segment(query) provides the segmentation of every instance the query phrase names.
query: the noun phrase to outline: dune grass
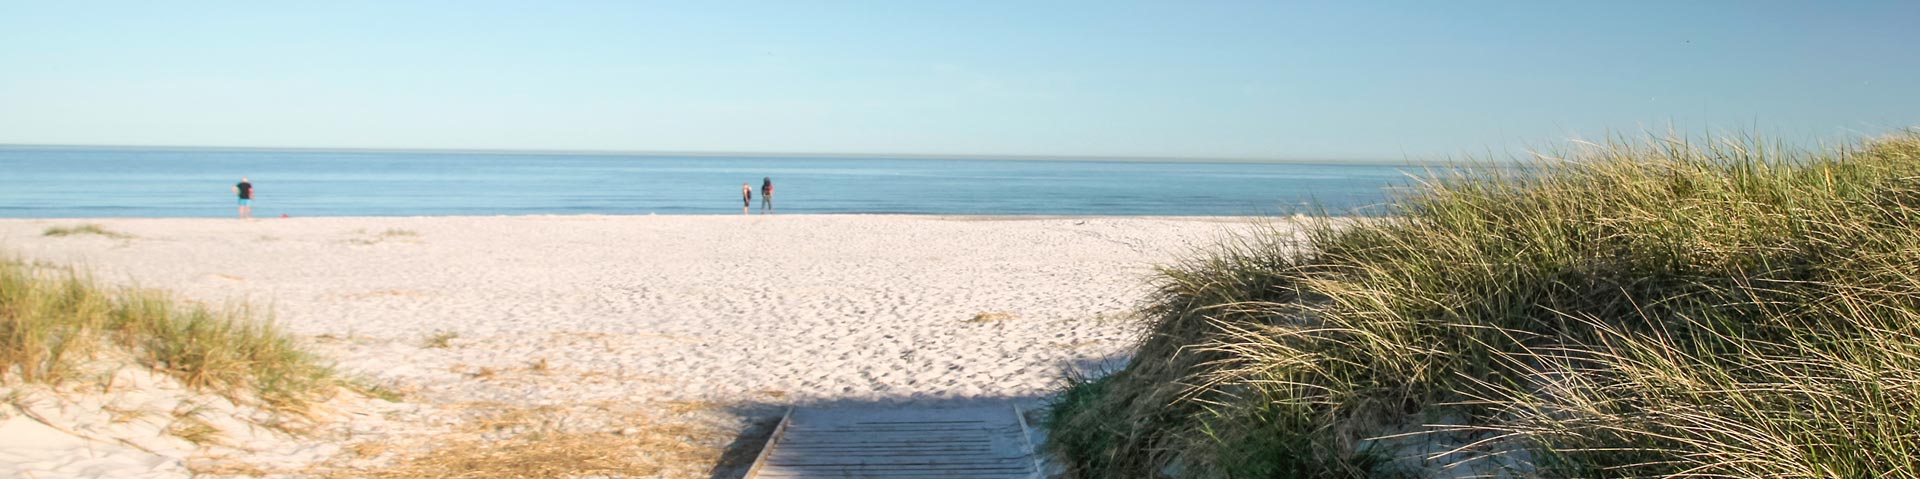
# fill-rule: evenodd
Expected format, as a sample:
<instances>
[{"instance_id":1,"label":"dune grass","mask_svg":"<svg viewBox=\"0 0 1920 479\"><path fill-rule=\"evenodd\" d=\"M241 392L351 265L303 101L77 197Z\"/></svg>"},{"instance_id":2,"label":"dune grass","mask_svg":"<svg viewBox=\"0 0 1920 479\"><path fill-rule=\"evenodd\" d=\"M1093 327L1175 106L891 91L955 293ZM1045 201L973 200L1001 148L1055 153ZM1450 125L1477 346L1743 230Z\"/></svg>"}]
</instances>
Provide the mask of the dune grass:
<instances>
[{"instance_id":1,"label":"dune grass","mask_svg":"<svg viewBox=\"0 0 1920 479\"><path fill-rule=\"evenodd\" d=\"M270 322L256 320L245 307L223 312L179 303L160 291L104 288L70 269L40 268L12 259L0 261L0 380L55 384L91 379L83 365L107 352L126 352L143 365L175 377L189 387L225 394L236 399L251 398L275 408L296 409L342 384L329 368L313 358Z\"/></svg>"},{"instance_id":2,"label":"dune grass","mask_svg":"<svg viewBox=\"0 0 1920 479\"><path fill-rule=\"evenodd\" d=\"M131 235L106 229L100 225L96 224L83 224L83 225L60 227L50 227L43 232L43 236L64 236L87 235L96 235L116 239L129 239L133 238Z\"/></svg>"},{"instance_id":3,"label":"dune grass","mask_svg":"<svg viewBox=\"0 0 1920 479\"><path fill-rule=\"evenodd\" d=\"M355 238L347 240L348 243L359 245L375 245L390 240L403 239L416 241L420 235L416 231L405 229L390 228L364 238ZM363 228L354 232L358 234L363 234L367 233Z\"/></svg>"},{"instance_id":4,"label":"dune grass","mask_svg":"<svg viewBox=\"0 0 1920 479\"><path fill-rule=\"evenodd\" d=\"M434 439L430 450L372 470L339 467L315 473L314 477L332 478L415 479L623 477L690 477L689 471L720 461L724 451L711 443L730 435L719 427L677 416L627 409L620 404L580 408L541 406L529 408L503 405L477 405L486 415L463 426L461 432ZM604 417L636 425L620 432L575 430L564 425ZM362 448L379 446L363 442Z\"/></svg>"},{"instance_id":5,"label":"dune grass","mask_svg":"<svg viewBox=\"0 0 1920 479\"><path fill-rule=\"evenodd\" d=\"M449 348L452 340L458 338L458 333L454 331L436 331L423 340L421 347L442 349Z\"/></svg>"},{"instance_id":6,"label":"dune grass","mask_svg":"<svg viewBox=\"0 0 1920 479\"><path fill-rule=\"evenodd\" d=\"M986 323L991 323L1003 321L1015 320L1018 316L1010 312L1004 311L982 311L960 322L977 324Z\"/></svg>"},{"instance_id":7,"label":"dune grass","mask_svg":"<svg viewBox=\"0 0 1920 479\"><path fill-rule=\"evenodd\" d=\"M1051 447L1078 477L1420 477L1472 471L1520 477L1920 477L1920 134L1908 133L1831 152L1797 152L1750 139L1702 143L1671 139L1590 145L1515 167L1440 174L1392 203L1388 217L1359 225L1313 227L1310 246L1297 251L1279 238L1249 237L1161 273L1158 298L1146 311L1152 329L1126 368L1104 377L1074 379L1056 402L1050 421ZM1449 438L1458 454L1443 461L1406 461L1393 436ZM1464 458L1451 472L1434 465Z\"/></svg>"}]
</instances>

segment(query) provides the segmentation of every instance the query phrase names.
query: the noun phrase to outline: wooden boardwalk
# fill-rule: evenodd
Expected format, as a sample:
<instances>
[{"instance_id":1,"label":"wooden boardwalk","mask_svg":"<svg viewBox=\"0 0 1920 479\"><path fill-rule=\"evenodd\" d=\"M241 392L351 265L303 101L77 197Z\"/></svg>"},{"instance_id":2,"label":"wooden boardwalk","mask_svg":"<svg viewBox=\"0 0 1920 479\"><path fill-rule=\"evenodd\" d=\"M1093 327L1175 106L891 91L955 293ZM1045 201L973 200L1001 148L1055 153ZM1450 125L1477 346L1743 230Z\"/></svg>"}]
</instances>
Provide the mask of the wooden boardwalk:
<instances>
[{"instance_id":1,"label":"wooden boardwalk","mask_svg":"<svg viewBox=\"0 0 1920 479\"><path fill-rule=\"evenodd\" d=\"M994 407L932 407L881 409L790 409L745 477L749 479L830 478L1039 478L1038 469L1027 434L1027 426L1016 407L1005 405Z\"/></svg>"}]
</instances>

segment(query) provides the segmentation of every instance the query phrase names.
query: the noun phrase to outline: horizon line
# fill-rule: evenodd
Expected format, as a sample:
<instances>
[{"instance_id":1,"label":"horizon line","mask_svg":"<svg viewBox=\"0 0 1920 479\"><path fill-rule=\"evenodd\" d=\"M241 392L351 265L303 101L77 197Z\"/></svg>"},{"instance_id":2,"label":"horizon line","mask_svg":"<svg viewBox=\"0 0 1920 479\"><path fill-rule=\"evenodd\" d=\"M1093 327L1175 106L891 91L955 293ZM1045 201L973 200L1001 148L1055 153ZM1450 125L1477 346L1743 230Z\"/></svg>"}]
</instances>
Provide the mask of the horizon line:
<instances>
[{"instance_id":1,"label":"horizon line","mask_svg":"<svg viewBox=\"0 0 1920 479\"><path fill-rule=\"evenodd\" d=\"M1288 158L1116 155L965 154L864 152L786 152L752 151L551 149L438 148L424 147L308 147L268 146L168 145L105 144L0 143L1 148L213 150L262 151L365 152L501 154L536 154L590 156L680 156L703 157L890 159L1064 161L1169 162L1215 163L1368 164L1414 164L1418 162L1410 159L1393 160L1377 158Z\"/></svg>"}]
</instances>

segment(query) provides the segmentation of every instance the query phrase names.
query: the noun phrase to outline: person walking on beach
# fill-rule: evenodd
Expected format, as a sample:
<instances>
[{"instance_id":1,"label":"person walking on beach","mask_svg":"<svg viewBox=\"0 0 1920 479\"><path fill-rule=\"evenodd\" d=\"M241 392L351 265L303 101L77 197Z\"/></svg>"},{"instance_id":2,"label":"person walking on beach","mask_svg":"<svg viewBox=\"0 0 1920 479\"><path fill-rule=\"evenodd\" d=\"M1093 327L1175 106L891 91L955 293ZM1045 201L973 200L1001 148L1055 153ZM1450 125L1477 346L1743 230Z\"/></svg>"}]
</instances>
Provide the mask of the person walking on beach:
<instances>
[{"instance_id":1,"label":"person walking on beach","mask_svg":"<svg viewBox=\"0 0 1920 479\"><path fill-rule=\"evenodd\" d=\"M743 182L742 186L743 202L743 215L748 215L750 213L752 194L752 190L749 183Z\"/></svg>"},{"instance_id":2,"label":"person walking on beach","mask_svg":"<svg viewBox=\"0 0 1920 479\"><path fill-rule=\"evenodd\" d=\"M763 183L761 187L762 203L762 214L766 214L771 212L773 208L771 204L771 198L774 191L774 187L769 177L763 177Z\"/></svg>"},{"instance_id":3,"label":"person walking on beach","mask_svg":"<svg viewBox=\"0 0 1920 479\"><path fill-rule=\"evenodd\" d=\"M238 214L240 219L251 219L251 202L254 192L254 187L246 177L242 177L239 183L232 188L233 192L238 195Z\"/></svg>"}]
</instances>

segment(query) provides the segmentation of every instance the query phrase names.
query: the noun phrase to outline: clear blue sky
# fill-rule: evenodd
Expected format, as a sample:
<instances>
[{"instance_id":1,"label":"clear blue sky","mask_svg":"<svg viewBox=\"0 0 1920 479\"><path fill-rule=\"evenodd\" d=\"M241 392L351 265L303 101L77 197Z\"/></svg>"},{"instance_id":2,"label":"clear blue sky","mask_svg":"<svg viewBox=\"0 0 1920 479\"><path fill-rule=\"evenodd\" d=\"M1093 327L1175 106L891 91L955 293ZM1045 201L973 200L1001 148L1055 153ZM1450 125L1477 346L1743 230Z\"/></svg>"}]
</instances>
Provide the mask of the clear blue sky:
<instances>
[{"instance_id":1,"label":"clear blue sky","mask_svg":"<svg viewBox=\"0 0 1920 479\"><path fill-rule=\"evenodd\" d=\"M410 148L839 152L1381 159L1425 158L1669 126L1692 133L1739 129L1797 140L1842 140L1920 124L1920 2L1904 1L1459 2L868 2L104 2L0 1L0 143Z\"/></svg>"}]
</instances>

